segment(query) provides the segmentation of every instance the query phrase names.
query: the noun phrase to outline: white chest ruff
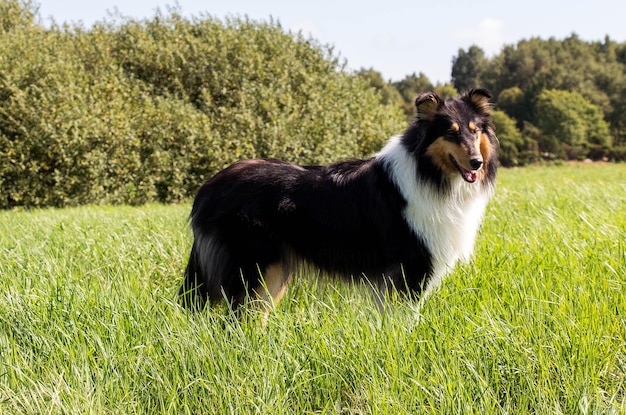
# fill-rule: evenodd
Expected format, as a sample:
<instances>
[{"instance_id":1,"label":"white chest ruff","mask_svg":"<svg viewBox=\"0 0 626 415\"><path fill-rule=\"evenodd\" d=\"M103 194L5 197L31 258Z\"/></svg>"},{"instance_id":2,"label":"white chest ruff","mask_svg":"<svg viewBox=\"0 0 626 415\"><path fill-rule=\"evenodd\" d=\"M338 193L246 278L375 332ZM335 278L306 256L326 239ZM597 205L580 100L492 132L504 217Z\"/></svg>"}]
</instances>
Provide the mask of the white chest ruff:
<instances>
[{"instance_id":1,"label":"white chest ruff","mask_svg":"<svg viewBox=\"0 0 626 415\"><path fill-rule=\"evenodd\" d=\"M418 183L415 189L420 195L419 199L414 199L409 202L404 212L404 217L407 222L430 250L432 257L433 273L425 288L427 292L439 286L443 278L454 266L458 260L466 262L471 259L477 233L482 221L489 196L483 191L468 191L467 188L471 186L477 187L481 184L467 184L460 179L459 189L453 189L452 197L441 197L429 184Z\"/></svg>"},{"instance_id":2,"label":"white chest ruff","mask_svg":"<svg viewBox=\"0 0 626 415\"><path fill-rule=\"evenodd\" d=\"M392 177L408 204L403 213L407 223L431 252L433 272L425 288L426 294L440 285L443 278L454 266L458 260L467 261L471 258L477 233L482 221L487 203L492 193L492 189L484 187L482 183L466 183L460 176L451 182L451 188L443 193L428 182L420 180L416 177L416 162L405 150L399 140L396 136L379 154L388 164Z\"/></svg>"}]
</instances>

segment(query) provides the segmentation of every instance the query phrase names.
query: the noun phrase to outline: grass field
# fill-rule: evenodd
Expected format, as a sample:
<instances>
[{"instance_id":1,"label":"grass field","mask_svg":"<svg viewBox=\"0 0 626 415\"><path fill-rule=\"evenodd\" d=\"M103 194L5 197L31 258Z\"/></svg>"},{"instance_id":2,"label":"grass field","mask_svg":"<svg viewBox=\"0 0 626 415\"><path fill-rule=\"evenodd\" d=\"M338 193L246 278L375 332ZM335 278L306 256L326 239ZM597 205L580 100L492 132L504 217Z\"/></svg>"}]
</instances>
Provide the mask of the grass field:
<instances>
[{"instance_id":1,"label":"grass field","mask_svg":"<svg viewBox=\"0 0 626 415\"><path fill-rule=\"evenodd\" d=\"M195 315L180 309L174 300L192 240L186 221L190 206L88 207L70 209L0 212L0 414L420 414L424 413L547 414L626 413L626 165L605 164L501 170L496 198L489 206L473 263L458 267L420 310L399 301L391 301L386 314L379 314L363 286L346 284L329 284L316 278L298 279L263 329L255 322L234 322L222 308Z\"/></svg>"}]
</instances>

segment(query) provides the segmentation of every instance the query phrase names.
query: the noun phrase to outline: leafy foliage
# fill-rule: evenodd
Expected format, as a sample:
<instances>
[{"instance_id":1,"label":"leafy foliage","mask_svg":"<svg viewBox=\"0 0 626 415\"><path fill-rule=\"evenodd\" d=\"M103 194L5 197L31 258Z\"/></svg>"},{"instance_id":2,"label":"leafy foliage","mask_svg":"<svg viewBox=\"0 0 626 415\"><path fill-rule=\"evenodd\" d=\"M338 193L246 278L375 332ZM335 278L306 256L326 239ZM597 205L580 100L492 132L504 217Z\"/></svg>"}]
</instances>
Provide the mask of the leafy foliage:
<instances>
[{"instance_id":1,"label":"leafy foliage","mask_svg":"<svg viewBox=\"0 0 626 415\"><path fill-rule=\"evenodd\" d=\"M609 142L609 134L608 127L596 105L589 103L580 93L557 90L543 90L538 96L536 105L537 111L536 124L543 132L542 150L554 153L568 150L575 154L579 154L585 148L591 146L607 146ZM567 158L577 158L571 156Z\"/></svg>"},{"instance_id":2,"label":"leafy foliage","mask_svg":"<svg viewBox=\"0 0 626 415\"><path fill-rule=\"evenodd\" d=\"M500 144L499 153L500 162L505 165L510 166L524 165L524 159L521 157L525 149L525 142L520 131L516 126L515 121L502 111L495 110L492 115L498 138Z\"/></svg>"},{"instance_id":3,"label":"leafy foliage","mask_svg":"<svg viewBox=\"0 0 626 415\"><path fill-rule=\"evenodd\" d=\"M382 103L387 104L404 105L406 98L401 94L401 90L397 89L394 84L391 83L384 80L382 74L372 68L368 69L361 68L356 74L368 82L368 84L376 89L380 95ZM411 104L412 111L414 112L414 106Z\"/></svg>"},{"instance_id":4,"label":"leafy foliage","mask_svg":"<svg viewBox=\"0 0 626 415\"><path fill-rule=\"evenodd\" d=\"M405 127L399 108L382 104L376 92L360 77L348 74L330 49L298 34L286 33L277 22L255 22L243 17L221 21L208 17L185 19L173 11L142 21L114 18L89 28L53 26L47 30L36 23L33 7L11 0L0 1L1 17L0 62L0 209L18 206L62 206L89 203L143 203L149 201L175 201L191 197L202 182L224 166L244 157L276 157L307 164L326 163L347 157L366 156L378 150L388 137Z\"/></svg>"},{"instance_id":5,"label":"leafy foliage","mask_svg":"<svg viewBox=\"0 0 626 415\"><path fill-rule=\"evenodd\" d=\"M482 81L480 78L481 73L484 69L483 67L488 63L483 50L477 46L474 45L469 48L466 53L462 48L458 52L458 56L453 58L452 73L452 82L457 90L465 90L478 87L481 85Z\"/></svg>"},{"instance_id":6,"label":"leafy foliage","mask_svg":"<svg viewBox=\"0 0 626 415\"><path fill-rule=\"evenodd\" d=\"M454 58L452 71L455 87L471 87L479 85L489 88L496 98L497 107L514 119L526 140L536 141L536 149L526 152L525 161L531 161L539 155L553 159L605 158L624 161L626 152L626 43L617 43L607 37L602 41L586 42L574 34L562 40L534 38L505 46L500 54L486 59L481 49L474 45L467 51L460 50L458 56ZM504 154L503 162L513 159L512 155Z\"/></svg>"},{"instance_id":7,"label":"leafy foliage","mask_svg":"<svg viewBox=\"0 0 626 415\"><path fill-rule=\"evenodd\" d=\"M413 115L416 94L433 89L445 98L470 87L483 86L494 92L501 159L505 166L526 164L543 159L601 159L626 160L626 45L607 38L599 42L586 42L574 35L563 40L534 38L504 47L500 54L489 58L475 45L453 57L452 83L433 85L423 73L413 73L398 81L387 81L373 68L349 74L331 49L299 34L285 32L278 22L256 22L243 17L220 21L210 17L183 18L173 9L142 22L115 16L88 29L66 25L45 28L39 24L35 4L27 0L0 0L0 209L21 206L61 206L91 203L144 203L148 201L171 202L191 197L201 182L226 165L241 158L276 157L304 164L322 164L349 157L368 156L379 149L387 137L400 131Z\"/></svg>"}]
</instances>

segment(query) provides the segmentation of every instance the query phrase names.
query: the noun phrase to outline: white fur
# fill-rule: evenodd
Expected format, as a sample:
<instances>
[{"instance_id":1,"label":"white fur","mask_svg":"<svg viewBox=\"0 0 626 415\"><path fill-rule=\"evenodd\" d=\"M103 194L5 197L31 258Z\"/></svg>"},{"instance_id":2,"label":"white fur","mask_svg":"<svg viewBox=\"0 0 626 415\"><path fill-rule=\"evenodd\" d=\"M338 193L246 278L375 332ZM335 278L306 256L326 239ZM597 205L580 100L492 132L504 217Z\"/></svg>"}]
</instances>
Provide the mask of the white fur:
<instances>
[{"instance_id":1,"label":"white fur","mask_svg":"<svg viewBox=\"0 0 626 415\"><path fill-rule=\"evenodd\" d=\"M228 260L228 255L222 244L217 241L214 236L210 234L206 235L199 231L194 233L194 236L199 265L205 274L206 279L216 283L221 283L219 277L224 273L222 268Z\"/></svg>"},{"instance_id":2,"label":"white fur","mask_svg":"<svg viewBox=\"0 0 626 415\"><path fill-rule=\"evenodd\" d=\"M432 255L433 273L425 288L424 297L431 291L439 287L443 278L454 266L457 260L469 261L472 256L476 235L481 224L487 203L493 192L492 186L486 187L480 182L468 183L463 180L460 175L451 180L451 188L448 193L443 193L428 182L418 177L416 160L406 150L401 142L402 136L396 136L375 156L385 163L394 182L407 202L403 215L408 224L429 249Z\"/></svg>"}]
</instances>

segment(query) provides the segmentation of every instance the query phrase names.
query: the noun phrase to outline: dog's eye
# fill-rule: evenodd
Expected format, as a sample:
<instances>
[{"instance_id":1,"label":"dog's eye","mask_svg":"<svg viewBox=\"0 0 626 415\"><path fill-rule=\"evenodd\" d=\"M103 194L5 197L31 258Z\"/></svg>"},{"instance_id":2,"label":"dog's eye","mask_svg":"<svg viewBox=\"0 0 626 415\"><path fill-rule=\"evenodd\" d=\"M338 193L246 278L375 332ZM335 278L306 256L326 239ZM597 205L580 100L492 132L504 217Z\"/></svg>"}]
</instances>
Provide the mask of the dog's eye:
<instances>
[{"instance_id":1,"label":"dog's eye","mask_svg":"<svg viewBox=\"0 0 626 415\"><path fill-rule=\"evenodd\" d=\"M477 125L474 122L470 121L468 125L469 129L472 134L476 134L478 130L478 129Z\"/></svg>"}]
</instances>

